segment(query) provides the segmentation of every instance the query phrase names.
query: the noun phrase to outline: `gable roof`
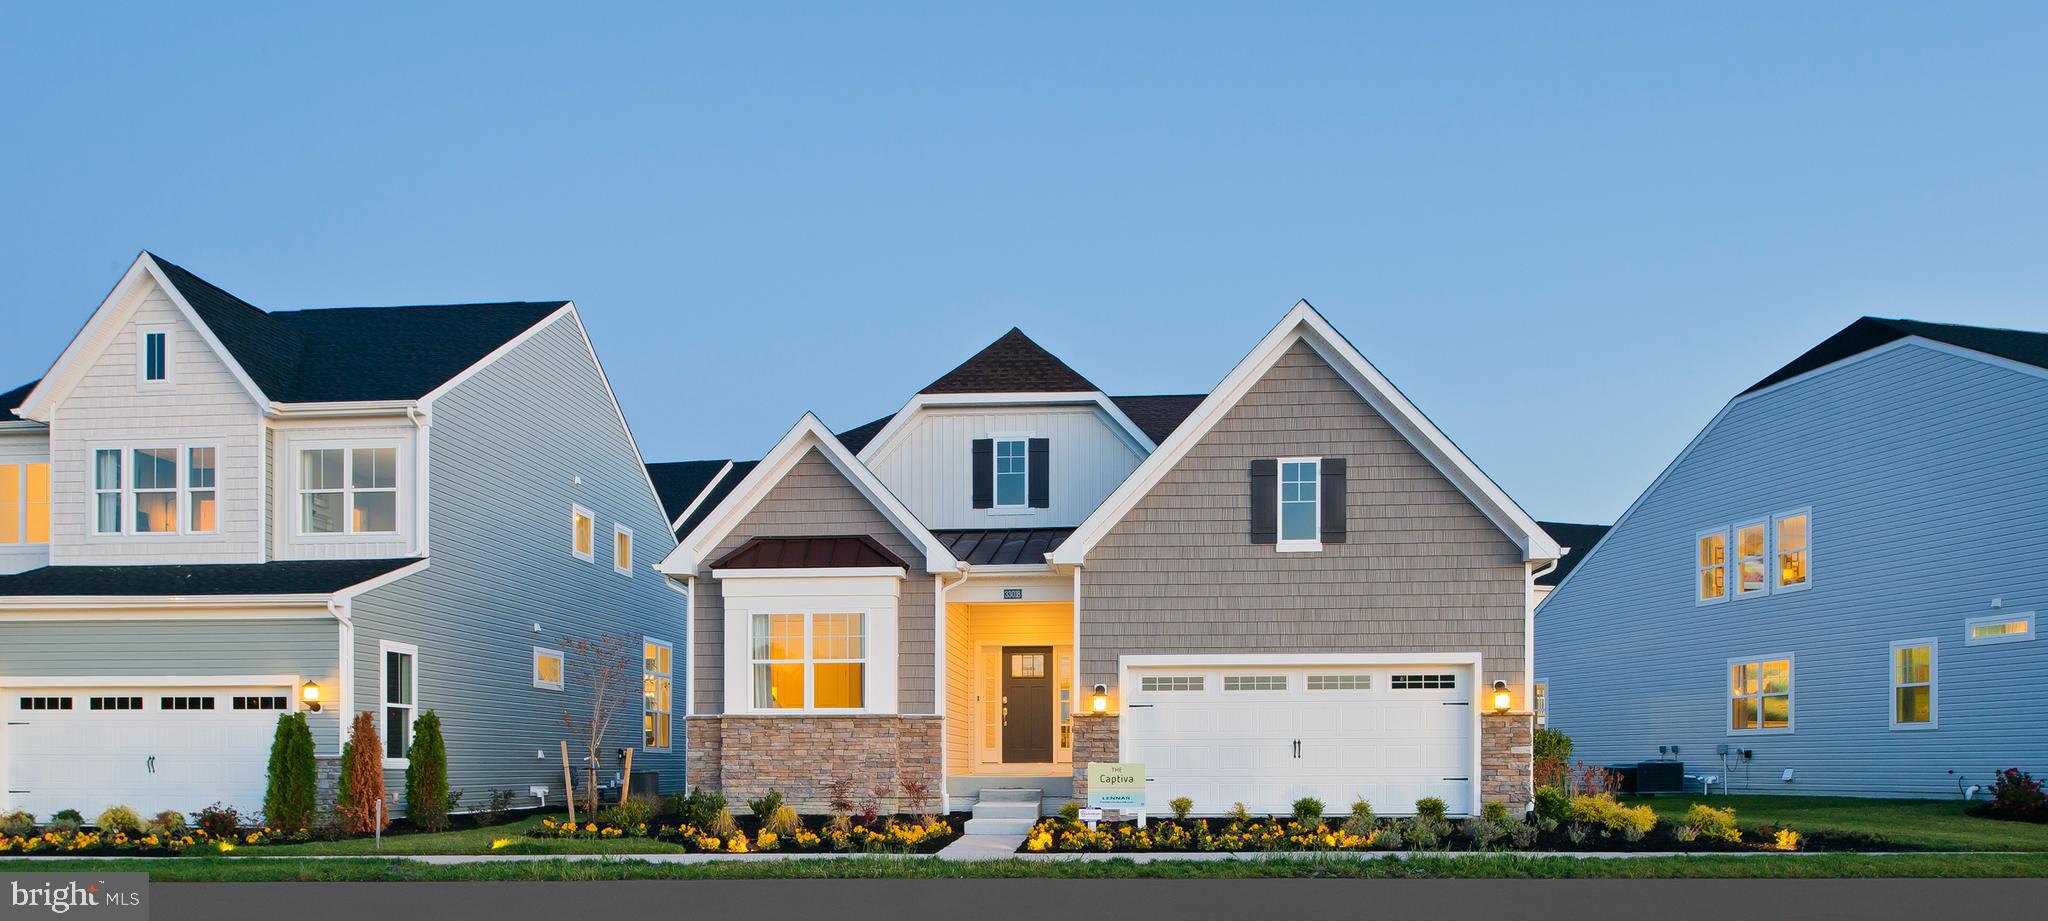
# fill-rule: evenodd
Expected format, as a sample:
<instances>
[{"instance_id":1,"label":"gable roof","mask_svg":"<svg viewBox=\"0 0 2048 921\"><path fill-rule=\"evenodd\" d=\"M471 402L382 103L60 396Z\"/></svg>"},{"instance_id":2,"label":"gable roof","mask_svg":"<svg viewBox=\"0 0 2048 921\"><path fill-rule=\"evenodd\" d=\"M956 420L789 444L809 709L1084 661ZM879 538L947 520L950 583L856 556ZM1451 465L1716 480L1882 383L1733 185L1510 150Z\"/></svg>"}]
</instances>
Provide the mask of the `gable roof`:
<instances>
[{"instance_id":1,"label":"gable roof","mask_svg":"<svg viewBox=\"0 0 2048 921\"><path fill-rule=\"evenodd\" d=\"M2048 333L1911 320L1863 317L1818 344L1743 392L1751 393L1902 338L1916 336L2048 370Z\"/></svg>"},{"instance_id":2,"label":"gable roof","mask_svg":"<svg viewBox=\"0 0 2048 921\"><path fill-rule=\"evenodd\" d=\"M1556 586L1587 556L1612 527L1608 525L1539 521L1538 523L1566 552L1551 571L1535 580L1537 585Z\"/></svg>"},{"instance_id":3,"label":"gable roof","mask_svg":"<svg viewBox=\"0 0 2048 921\"><path fill-rule=\"evenodd\" d=\"M1559 549L1555 541L1304 299L1291 310L1201 403L1051 555L1051 563L1066 565L1084 564L1087 552L1176 466L1296 342L1305 342L1507 536L1521 548L1526 561L1558 559Z\"/></svg>"},{"instance_id":4,"label":"gable roof","mask_svg":"<svg viewBox=\"0 0 2048 921\"><path fill-rule=\"evenodd\" d=\"M861 451L896 417L894 413L869 422L857 427L838 433L838 438L849 450L857 454Z\"/></svg>"},{"instance_id":5,"label":"gable roof","mask_svg":"<svg viewBox=\"0 0 2048 921\"><path fill-rule=\"evenodd\" d=\"M1075 392L1100 391L1096 386L1029 338L1018 328L1014 328L919 392L927 394L960 393Z\"/></svg>"},{"instance_id":6,"label":"gable roof","mask_svg":"<svg viewBox=\"0 0 2048 921\"><path fill-rule=\"evenodd\" d=\"M653 483L666 517L674 526L694 500L712 483L731 461L726 459L645 463L649 478Z\"/></svg>"},{"instance_id":7,"label":"gable roof","mask_svg":"<svg viewBox=\"0 0 2048 921\"><path fill-rule=\"evenodd\" d=\"M1206 394L1115 396L1110 398L1155 444L1163 442L1206 398Z\"/></svg>"},{"instance_id":8,"label":"gable roof","mask_svg":"<svg viewBox=\"0 0 2048 921\"><path fill-rule=\"evenodd\" d=\"M730 569L835 569L889 567L906 570L910 565L867 534L807 537L754 537L710 565L714 571Z\"/></svg>"},{"instance_id":9,"label":"gable roof","mask_svg":"<svg viewBox=\"0 0 2048 921\"><path fill-rule=\"evenodd\" d=\"M40 382L39 379L22 385L4 393L0 393L0 422L26 421L14 413L14 409L20 405Z\"/></svg>"}]
</instances>

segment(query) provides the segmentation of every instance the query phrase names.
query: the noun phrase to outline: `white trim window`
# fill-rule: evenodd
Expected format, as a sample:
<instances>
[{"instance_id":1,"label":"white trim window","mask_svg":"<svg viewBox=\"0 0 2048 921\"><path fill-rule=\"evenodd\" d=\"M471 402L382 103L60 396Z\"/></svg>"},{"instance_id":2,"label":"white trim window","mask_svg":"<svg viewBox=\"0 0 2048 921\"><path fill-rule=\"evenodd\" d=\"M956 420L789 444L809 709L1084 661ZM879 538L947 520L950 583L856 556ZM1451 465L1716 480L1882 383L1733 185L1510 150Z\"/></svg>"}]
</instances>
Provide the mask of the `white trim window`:
<instances>
[{"instance_id":1,"label":"white trim window","mask_svg":"<svg viewBox=\"0 0 2048 921\"><path fill-rule=\"evenodd\" d=\"M1772 591L1779 593L1802 591L1810 587L1811 549L1810 511L1802 509L1773 516L1773 546L1775 563L1772 568Z\"/></svg>"},{"instance_id":2,"label":"white trim window","mask_svg":"<svg viewBox=\"0 0 2048 921\"><path fill-rule=\"evenodd\" d=\"M1968 618L1965 622L1965 641L1967 646L1977 646L2029 641L2035 638L2035 614L2031 612L2004 613Z\"/></svg>"},{"instance_id":3,"label":"white trim window","mask_svg":"<svg viewBox=\"0 0 2048 921\"><path fill-rule=\"evenodd\" d=\"M644 747L651 751L669 751L672 745L674 684L673 679L673 647L670 643L643 637L643 733Z\"/></svg>"},{"instance_id":4,"label":"white trim window","mask_svg":"<svg viewBox=\"0 0 2048 921\"><path fill-rule=\"evenodd\" d=\"M616 572L629 576L633 575L633 531L624 525L615 524L613 538L613 564Z\"/></svg>"},{"instance_id":5,"label":"white trim window","mask_svg":"<svg viewBox=\"0 0 2048 921\"><path fill-rule=\"evenodd\" d=\"M994 491L994 507L1000 509L1025 509L1029 502L1029 439L1024 437L994 439L993 451Z\"/></svg>"},{"instance_id":6,"label":"white trim window","mask_svg":"<svg viewBox=\"0 0 2048 921\"><path fill-rule=\"evenodd\" d=\"M1737 524L1733 529L1732 578L1734 596L1738 598L1761 596L1769 594L1769 523L1766 518Z\"/></svg>"},{"instance_id":7,"label":"white trim window","mask_svg":"<svg viewBox=\"0 0 2048 921\"><path fill-rule=\"evenodd\" d=\"M137 366L138 384L144 387L160 387L172 384L173 358L173 330L169 327L146 327L138 329L137 350Z\"/></svg>"},{"instance_id":8,"label":"white trim window","mask_svg":"<svg viewBox=\"0 0 2048 921\"><path fill-rule=\"evenodd\" d=\"M418 648L412 645L388 641L379 641L380 733L385 748L383 759L386 767L405 767L409 762L413 725L418 706Z\"/></svg>"},{"instance_id":9,"label":"white trim window","mask_svg":"<svg viewBox=\"0 0 2048 921\"><path fill-rule=\"evenodd\" d=\"M590 511L578 505L572 505L571 524L572 552L575 557L586 562L594 560L594 517Z\"/></svg>"},{"instance_id":10,"label":"white trim window","mask_svg":"<svg viewBox=\"0 0 2048 921\"><path fill-rule=\"evenodd\" d=\"M761 613L752 615L751 654L754 710L859 711L866 706L866 616L861 613Z\"/></svg>"},{"instance_id":11,"label":"white trim window","mask_svg":"<svg viewBox=\"0 0 2048 921\"><path fill-rule=\"evenodd\" d=\"M395 445L379 446L311 446L298 449L297 490L299 496L298 535L395 534L398 528L398 449Z\"/></svg>"},{"instance_id":12,"label":"white trim window","mask_svg":"<svg viewBox=\"0 0 2048 921\"><path fill-rule=\"evenodd\" d=\"M46 462L0 464L0 545L49 544L51 515L50 478L51 465Z\"/></svg>"},{"instance_id":13,"label":"white trim window","mask_svg":"<svg viewBox=\"0 0 2048 921\"><path fill-rule=\"evenodd\" d=\"M1320 458L1278 458L1277 549L1282 552L1320 550Z\"/></svg>"},{"instance_id":14,"label":"white trim window","mask_svg":"<svg viewBox=\"0 0 2048 921\"><path fill-rule=\"evenodd\" d=\"M92 450L93 535L180 535L212 534L216 529L218 448L171 445L156 447L100 447Z\"/></svg>"},{"instance_id":15,"label":"white trim window","mask_svg":"<svg viewBox=\"0 0 2048 921\"><path fill-rule=\"evenodd\" d=\"M1793 658L1787 655L1780 657L1766 657L1729 660L1729 733L1789 733L1793 726Z\"/></svg>"},{"instance_id":16,"label":"white trim window","mask_svg":"<svg viewBox=\"0 0 2048 921\"><path fill-rule=\"evenodd\" d=\"M532 672L532 683L535 688L560 691L564 689L564 655L561 649L538 647L533 647Z\"/></svg>"},{"instance_id":17,"label":"white trim window","mask_svg":"<svg viewBox=\"0 0 2048 921\"><path fill-rule=\"evenodd\" d=\"M1889 652L1890 674L1890 728L1897 730L1935 729L1938 725L1937 676L1938 641L1931 639L1892 642Z\"/></svg>"},{"instance_id":18,"label":"white trim window","mask_svg":"<svg viewBox=\"0 0 2048 921\"><path fill-rule=\"evenodd\" d=\"M1697 555L1696 560L1697 577L1696 604L1710 604L1724 602L1728 597L1728 573L1729 569L1728 550L1729 533L1727 528L1699 532L1696 536Z\"/></svg>"}]
</instances>

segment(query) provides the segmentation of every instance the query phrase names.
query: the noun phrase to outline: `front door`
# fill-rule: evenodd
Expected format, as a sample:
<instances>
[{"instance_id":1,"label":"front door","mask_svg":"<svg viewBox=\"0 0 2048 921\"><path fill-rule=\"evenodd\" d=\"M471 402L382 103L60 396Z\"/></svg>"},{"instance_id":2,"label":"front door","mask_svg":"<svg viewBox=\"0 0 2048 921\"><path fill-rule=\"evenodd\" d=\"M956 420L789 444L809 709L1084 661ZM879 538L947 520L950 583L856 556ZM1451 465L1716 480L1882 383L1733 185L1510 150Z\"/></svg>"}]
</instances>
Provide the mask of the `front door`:
<instances>
[{"instance_id":1,"label":"front door","mask_svg":"<svg viewBox=\"0 0 2048 921\"><path fill-rule=\"evenodd\" d=\"M1002 709L1002 761L1006 763L1050 763L1053 758L1052 680L1052 647L1003 647Z\"/></svg>"}]
</instances>

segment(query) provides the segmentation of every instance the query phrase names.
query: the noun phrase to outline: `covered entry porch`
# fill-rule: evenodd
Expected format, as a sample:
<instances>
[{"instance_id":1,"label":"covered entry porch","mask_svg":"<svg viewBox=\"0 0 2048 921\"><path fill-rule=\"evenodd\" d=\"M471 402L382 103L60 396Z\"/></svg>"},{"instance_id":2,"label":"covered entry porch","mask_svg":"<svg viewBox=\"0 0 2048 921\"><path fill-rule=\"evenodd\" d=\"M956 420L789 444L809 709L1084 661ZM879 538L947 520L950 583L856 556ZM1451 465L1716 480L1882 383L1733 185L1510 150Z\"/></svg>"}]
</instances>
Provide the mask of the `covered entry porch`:
<instances>
[{"instance_id":1,"label":"covered entry porch","mask_svg":"<svg viewBox=\"0 0 2048 921\"><path fill-rule=\"evenodd\" d=\"M946 605L947 667L947 792L955 802L971 802L985 789L1037 788L1055 805L1072 794L1073 715L1085 696L1074 685L1074 608L1071 600L950 600ZM1044 594L1011 588L1011 594Z\"/></svg>"}]
</instances>

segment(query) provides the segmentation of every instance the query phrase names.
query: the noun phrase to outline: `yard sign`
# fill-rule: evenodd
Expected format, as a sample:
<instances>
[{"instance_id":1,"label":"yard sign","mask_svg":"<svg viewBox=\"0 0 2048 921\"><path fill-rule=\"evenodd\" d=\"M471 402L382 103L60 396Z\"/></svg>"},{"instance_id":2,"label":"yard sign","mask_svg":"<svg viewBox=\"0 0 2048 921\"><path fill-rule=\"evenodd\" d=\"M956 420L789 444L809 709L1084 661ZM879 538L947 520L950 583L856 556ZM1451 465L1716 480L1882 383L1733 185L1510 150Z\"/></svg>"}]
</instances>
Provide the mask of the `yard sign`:
<instances>
[{"instance_id":1,"label":"yard sign","mask_svg":"<svg viewBox=\"0 0 2048 921\"><path fill-rule=\"evenodd\" d=\"M1117 763L1091 762L1088 767L1087 805L1091 807L1108 807L1123 810L1143 810L1146 805L1146 784L1145 765L1138 763Z\"/></svg>"}]
</instances>

